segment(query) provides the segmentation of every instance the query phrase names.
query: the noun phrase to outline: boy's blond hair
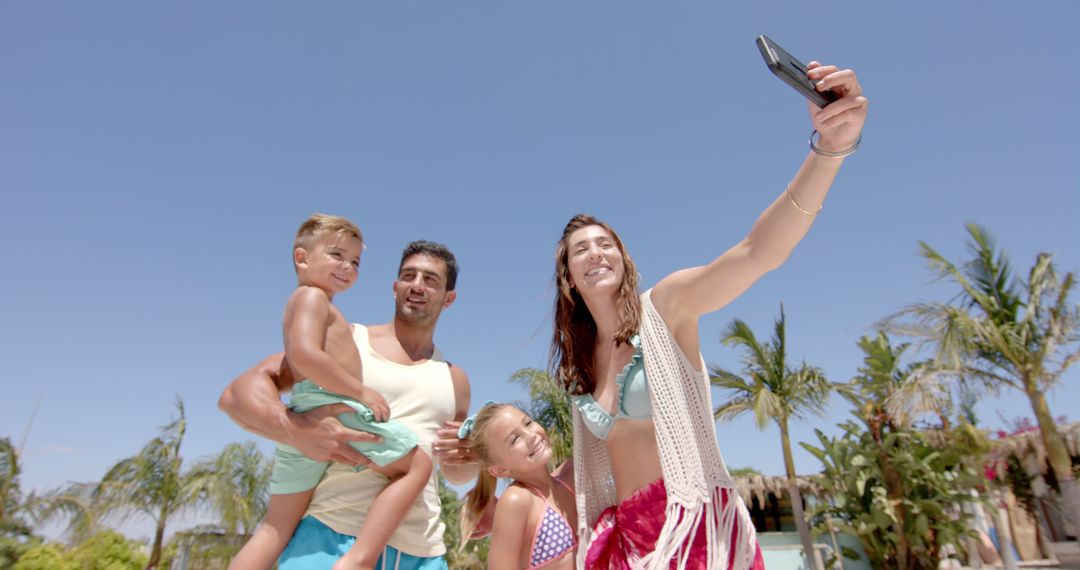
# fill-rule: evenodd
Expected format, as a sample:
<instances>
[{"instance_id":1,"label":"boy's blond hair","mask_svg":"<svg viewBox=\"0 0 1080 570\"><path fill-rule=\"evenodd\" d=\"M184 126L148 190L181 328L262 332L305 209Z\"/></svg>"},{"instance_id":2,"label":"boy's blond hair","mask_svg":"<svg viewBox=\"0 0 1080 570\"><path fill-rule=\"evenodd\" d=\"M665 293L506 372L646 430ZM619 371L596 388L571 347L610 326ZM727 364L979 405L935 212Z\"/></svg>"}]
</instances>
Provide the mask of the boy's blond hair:
<instances>
[{"instance_id":1,"label":"boy's blond hair","mask_svg":"<svg viewBox=\"0 0 1080 570\"><path fill-rule=\"evenodd\" d=\"M359 239L362 246L364 241L359 227L347 219L339 216L315 213L303 222L297 232L294 242L293 250L300 248L309 251L322 239L328 236L337 235Z\"/></svg>"},{"instance_id":2,"label":"boy's blond hair","mask_svg":"<svg viewBox=\"0 0 1080 570\"><path fill-rule=\"evenodd\" d=\"M356 238L363 243L363 239L360 229L353 223L344 217L315 213L302 223L296 235L293 249L300 248L307 250L311 249L319 240L329 235L339 235Z\"/></svg>"}]
</instances>

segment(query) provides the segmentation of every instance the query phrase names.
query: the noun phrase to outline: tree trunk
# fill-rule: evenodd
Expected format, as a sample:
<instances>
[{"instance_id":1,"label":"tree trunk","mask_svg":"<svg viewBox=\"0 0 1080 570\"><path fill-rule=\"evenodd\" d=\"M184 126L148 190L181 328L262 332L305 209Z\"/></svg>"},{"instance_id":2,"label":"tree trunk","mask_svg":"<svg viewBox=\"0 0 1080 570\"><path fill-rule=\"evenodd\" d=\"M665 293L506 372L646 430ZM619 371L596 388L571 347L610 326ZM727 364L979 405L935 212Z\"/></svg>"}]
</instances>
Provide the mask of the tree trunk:
<instances>
[{"instance_id":1,"label":"tree trunk","mask_svg":"<svg viewBox=\"0 0 1080 570\"><path fill-rule=\"evenodd\" d=\"M787 423L785 419L779 422L781 434L786 473L788 480L789 494L793 510L793 516L807 562L807 566L812 570L822 570L813 543L803 510L801 494L798 488L796 474L793 461Z\"/></svg>"},{"instance_id":2,"label":"tree trunk","mask_svg":"<svg viewBox=\"0 0 1080 570\"><path fill-rule=\"evenodd\" d=\"M161 559L163 538L165 527L165 515L160 515L157 526L156 527L154 541L150 557L147 563L146 570L156 570Z\"/></svg>"},{"instance_id":3,"label":"tree trunk","mask_svg":"<svg viewBox=\"0 0 1080 570\"><path fill-rule=\"evenodd\" d=\"M1074 537L1080 531L1080 488L1072 471L1071 458L1049 409L1044 392L1039 389L1034 378L1025 380L1025 387L1040 429L1042 441L1051 467L1059 485L1062 516Z\"/></svg>"},{"instance_id":4,"label":"tree trunk","mask_svg":"<svg viewBox=\"0 0 1080 570\"><path fill-rule=\"evenodd\" d=\"M884 483L888 500L893 503L896 510L897 520L893 525L896 536L896 561L898 569L905 570L911 567L910 547L905 528L906 520L906 510L902 502L906 493L903 483L903 479L889 459L889 449L885 449L884 436L878 441Z\"/></svg>"}]
</instances>

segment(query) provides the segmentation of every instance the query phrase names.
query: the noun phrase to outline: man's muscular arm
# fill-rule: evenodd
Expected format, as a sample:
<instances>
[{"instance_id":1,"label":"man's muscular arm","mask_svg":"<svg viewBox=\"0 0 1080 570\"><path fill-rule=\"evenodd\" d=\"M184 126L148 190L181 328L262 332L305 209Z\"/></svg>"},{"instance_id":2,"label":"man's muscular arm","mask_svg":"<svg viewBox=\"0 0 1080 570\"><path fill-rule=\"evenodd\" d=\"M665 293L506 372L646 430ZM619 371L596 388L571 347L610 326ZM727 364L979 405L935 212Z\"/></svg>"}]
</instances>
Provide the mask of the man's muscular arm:
<instances>
[{"instance_id":1,"label":"man's muscular arm","mask_svg":"<svg viewBox=\"0 0 1080 570\"><path fill-rule=\"evenodd\" d=\"M219 408L244 429L266 438L295 447L303 454L317 461L333 461L351 465L369 464L368 460L347 443L351 441L378 441L378 437L369 433L346 428L336 419L336 415L352 411L347 406L340 404L322 407L302 414L289 411L280 399L280 392L291 389L294 381L282 352L267 358L232 381L225 389L219 399Z\"/></svg>"},{"instance_id":2,"label":"man's muscular arm","mask_svg":"<svg viewBox=\"0 0 1080 570\"><path fill-rule=\"evenodd\" d=\"M434 442L433 451L439 462L440 467L446 479L451 483L461 485L469 482L476 477L478 466L473 457L469 448L458 439L457 433L461 424L468 415L471 395L467 374L460 368L451 364L450 370L455 394L455 419L451 422L444 422L444 428L437 431L438 439Z\"/></svg>"}]
</instances>

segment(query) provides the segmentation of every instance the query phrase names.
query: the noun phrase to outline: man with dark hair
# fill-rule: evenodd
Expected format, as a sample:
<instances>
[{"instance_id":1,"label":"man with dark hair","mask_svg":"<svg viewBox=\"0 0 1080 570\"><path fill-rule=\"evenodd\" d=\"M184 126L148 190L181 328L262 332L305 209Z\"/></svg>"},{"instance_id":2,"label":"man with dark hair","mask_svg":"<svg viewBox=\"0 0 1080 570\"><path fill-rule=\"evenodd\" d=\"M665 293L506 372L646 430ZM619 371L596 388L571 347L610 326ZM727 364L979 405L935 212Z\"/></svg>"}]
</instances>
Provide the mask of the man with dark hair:
<instances>
[{"instance_id":1,"label":"man with dark hair","mask_svg":"<svg viewBox=\"0 0 1080 570\"><path fill-rule=\"evenodd\" d=\"M457 425L468 415L470 392L464 371L446 361L436 349L433 340L438 317L456 299L457 262L445 245L418 240L405 248L394 285L395 315L389 323L371 326L353 324L353 337L361 356L364 383L386 397L393 419L407 426L418 436L420 448L430 454L438 438L445 440L434 452L445 478L462 485L475 477L476 467L466 450L448 440L456 440ZM371 469L354 472L353 467L369 461L349 445L350 441L375 441L375 436L343 427L336 416L350 411L342 405L328 406L301 414L286 409L279 396L297 381L282 353L271 356L230 383L221 396L218 406L244 429L294 447L315 460L335 461L317 487L308 510L278 562L281 570L329 569L350 547L372 501L387 480ZM436 476L434 472L428 484L393 536L381 560L387 567L417 570L445 569L443 534Z\"/></svg>"},{"instance_id":2,"label":"man with dark hair","mask_svg":"<svg viewBox=\"0 0 1080 570\"><path fill-rule=\"evenodd\" d=\"M423 254L430 257L442 259L446 267L446 288L449 292L455 290L458 272L458 267L455 256L445 245L425 240L416 240L407 245L403 252L399 266L399 275L407 259L414 255Z\"/></svg>"}]
</instances>

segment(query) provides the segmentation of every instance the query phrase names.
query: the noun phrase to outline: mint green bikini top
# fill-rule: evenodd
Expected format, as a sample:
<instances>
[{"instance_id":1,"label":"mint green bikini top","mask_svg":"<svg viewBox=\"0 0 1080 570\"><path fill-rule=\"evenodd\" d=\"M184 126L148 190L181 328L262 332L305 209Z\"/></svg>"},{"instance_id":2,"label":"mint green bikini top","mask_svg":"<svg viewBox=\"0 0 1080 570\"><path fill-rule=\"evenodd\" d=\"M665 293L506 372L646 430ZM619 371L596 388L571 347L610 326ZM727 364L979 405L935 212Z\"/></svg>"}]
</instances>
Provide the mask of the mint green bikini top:
<instances>
[{"instance_id":1,"label":"mint green bikini top","mask_svg":"<svg viewBox=\"0 0 1080 570\"><path fill-rule=\"evenodd\" d=\"M610 414L596 402L591 394L574 395L570 398L578 410L587 428L593 435L602 440L606 439L615 421L622 419L649 419L653 416L645 373L640 338L635 334L629 341L635 349L630 361L615 378L618 393L615 416Z\"/></svg>"}]
</instances>

